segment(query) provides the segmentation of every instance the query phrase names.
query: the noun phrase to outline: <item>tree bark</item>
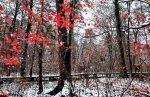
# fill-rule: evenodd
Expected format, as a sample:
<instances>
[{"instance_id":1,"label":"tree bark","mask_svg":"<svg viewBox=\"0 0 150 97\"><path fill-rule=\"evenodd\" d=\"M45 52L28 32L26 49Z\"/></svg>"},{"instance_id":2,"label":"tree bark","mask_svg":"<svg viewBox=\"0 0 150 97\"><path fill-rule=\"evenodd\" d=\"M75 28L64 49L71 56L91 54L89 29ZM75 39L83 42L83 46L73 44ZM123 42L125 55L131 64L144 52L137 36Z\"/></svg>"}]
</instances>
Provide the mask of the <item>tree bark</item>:
<instances>
[{"instance_id":1,"label":"tree bark","mask_svg":"<svg viewBox=\"0 0 150 97\"><path fill-rule=\"evenodd\" d=\"M25 72L26 66L26 59L27 53L28 45L29 44L25 43L24 49L23 52L24 50L23 54L21 66L20 76L23 77L27 76L26 75L26 70ZM31 28L31 25L28 21L26 32L24 33L28 34L30 32ZM33 0L30 0L30 8L32 11L33 4ZM28 37L28 35L26 35L25 38L26 40ZM29 17L29 21L31 18L32 17Z\"/></svg>"},{"instance_id":2,"label":"tree bark","mask_svg":"<svg viewBox=\"0 0 150 97\"><path fill-rule=\"evenodd\" d=\"M32 80L33 67L35 55L35 50L36 46L34 44L33 53L32 51L32 55L31 59L32 57L31 62L30 75L30 79L32 82L33 78Z\"/></svg>"},{"instance_id":3,"label":"tree bark","mask_svg":"<svg viewBox=\"0 0 150 97\"><path fill-rule=\"evenodd\" d=\"M39 62L39 73L38 71L39 75L39 89L38 94L41 94L43 91L42 76L42 69L43 59L42 61L43 57L43 51L44 53L43 49L43 45L41 42L39 45L38 52L39 58L38 56ZM43 15L42 13L44 12L44 4L41 0L40 4L41 2L41 12L42 24L41 25L43 26L44 25L43 22L43 17L42 19ZM43 28L41 27L41 32L43 32Z\"/></svg>"},{"instance_id":4,"label":"tree bark","mask_svg":"<svg viewBox=\"0 0 150 97\"><path fill-rule=\"evenodd\" d=\"M133 72L132 67L133 66L132 63L131 55L130 48L130 33L129 28L127 32L128 32L127 42L128 46L128 57L129 59L128 58L129 62L130 69L131 77L134 77L133 73L132 70ZM131 1L127 2L128 10L129 15L130 13L130 2ZM128 18L128 27L130 27L129 22L130 22L130 18Z\"/></svg>"},{"instance_id":5,"label":"tree bark","mask_svg":"<svg viewBox=\"0 0 150 97\"><path fill-rule=\"evenodd\" d=\"M121 60L120 61L121 68L120 73L120 77L127 78L128 76L126 66L124 52L122 40L123 36L123 34L121 30L121 21L119 11L119 7L118 0L115 0L114 4L115 6L115 10L116 22L117 26L116 24L117 35L117 39L119 48L120 56Z\"/></svg>"},{"instance_id":6,"label":"tree bark","mask_svg":"<svg viewBox=\"0 0 150 97\"><path fill-rule=\"evenodd\" d=\"M18 0L16 0L16 4L15 13L13 21L13 26L10 28L10 32L11 30L14 34L15 29L17 16L19 4L18 5Z\"/></svg>"},{"instance_id":7,"label":"tree bark","mask_svg":"<svg viewBox=\"0 0 150 97\"><path fill-rule=\"evenodd\" d=\"M64 85L64 81L67 80L70 84L72 80L71 79L71 49L68 49L69 45L70 47L71 45L72 30L71 33L69 30L69 37L67 34L67 29L64 27L60 27L59 25L58 30L58 31L60 35L58 36L59 40L59 42L65 43L62 45L64 46L59 47L59 71L60 75L59 79L58 84L54 89L54 90L51 91L47 94L55 95L61 91ZM64 3L64 0L56 0L57 12L58 13L60 13L61 17L65 17L64 12L62 12L62 7L59 6L59 5ZM61 19L60 22L62 23ZM71 16L70 18L72 18Z\"/></svg>"},{"instance_id":8,"label":"tree bark","mask_svg":"<svg viewBox=\"0 0 150 97\"><path fill-rule=\"evenodd\" d=\"M42 61L43 57L43 48L42 44L40 44L40 47L38 51L39 58L38 56L39 62L39 73L38 71L39 75L39 89L38 94L41 94L43 91L42 78L42 67L43 59Z\"/></svg>"}]
</instances>

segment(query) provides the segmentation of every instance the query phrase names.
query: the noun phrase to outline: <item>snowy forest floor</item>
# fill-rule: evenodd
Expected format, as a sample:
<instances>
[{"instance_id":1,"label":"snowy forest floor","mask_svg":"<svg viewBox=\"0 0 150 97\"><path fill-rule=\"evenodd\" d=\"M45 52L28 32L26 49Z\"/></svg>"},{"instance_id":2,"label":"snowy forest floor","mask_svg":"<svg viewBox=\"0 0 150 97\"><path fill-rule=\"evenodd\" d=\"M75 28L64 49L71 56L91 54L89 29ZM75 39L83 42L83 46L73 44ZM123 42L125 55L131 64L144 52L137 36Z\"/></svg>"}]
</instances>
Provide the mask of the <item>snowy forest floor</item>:
<instances>
[{"instance_id":1,"label":"snowy forest floor","mask_svg":"<svg viewBox=\"0 0 150 97\"><path fill-rule=\"evenodd\" d=\"M135 79L127 78L129 79L111 78L100 78L96 79L89 79L73 80L73 87L72 89L74 94L78 95L73 97L150 97L150 82L148 79L143 81L139 81L139 79ZM52 90L57 84L57 81L52 82L46 81L43 82L43 93L41 94L37 94L38 90L38 82L19 82L17 81L12 83L4 82L1 85L0 91L8 94L8 97L61 97L61 95L64 95L64 97L69 97L69 82L68 84L65 80L65 84L62 91L56 95L55 96L51 96L45 93Z\"/></svg>"}]
</instances>

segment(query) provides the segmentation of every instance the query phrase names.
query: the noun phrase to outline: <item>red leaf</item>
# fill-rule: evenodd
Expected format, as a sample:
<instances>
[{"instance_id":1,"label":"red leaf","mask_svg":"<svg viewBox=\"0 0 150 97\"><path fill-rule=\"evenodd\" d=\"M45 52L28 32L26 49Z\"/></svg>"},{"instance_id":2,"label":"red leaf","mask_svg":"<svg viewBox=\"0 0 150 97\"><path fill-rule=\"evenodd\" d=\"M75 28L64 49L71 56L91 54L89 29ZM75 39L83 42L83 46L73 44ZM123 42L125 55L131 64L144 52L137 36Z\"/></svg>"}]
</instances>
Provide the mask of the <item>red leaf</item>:
<instances>
[{"instance_id":1,"label":"red leaf","mask_svg":"<svg viewBox=\"0 0 150 97\"><path fill-rule=\"evenodd\" d=\"M4 18L0 17L0 21L1 20Z\"/></svg>"},{"instance_id":2,"label":"red leaf","mask_svg":"<svg viewBox=\"0 0 150 97\"><path fill-rule=\"evenodd\" d=\"M135 56L136 56L140 54L140 49L137 49L136 51L135 49L135 53L134 51L132 55Z\"/></svg>"},{"instance_id":3,"label":"red leaf","mask_svg":"<svg viewBox=\"0 0 150 97\"><path fill-rule=\"evenodd\" d=\"M36 21L41 24L42 24L42 18L38 18L40 17L36 18Z\"/></svg>"},{"instance_id":4,"label":"red leaf","mask_svg":"<svg viewBox=\"0 0 150 97\"><path fill-rule=\"evenodd\" d=\"M56 46L58 48L64 45L64 42L60 42L59 44L57 41Z\"/></svg>"},{"instance_id":5,"label":"red leaf","mask_svg":"<svg viewBox=\"0 0 150 97\"><path fill-rule=\"evenodd\" d=\"M16 32L12 32L11 35L11 37L15 37L16 36Z\"/></svg>"},{"instance_id":6,"label":"red leaf","mask_svg":"<svg viewBox=\"0 0 150 97\"><path fill-rule=\"evenodd\" d=\"M51 40L52 39L48 38L43 37L42 45L45 46L51 41Z\"/></svg>"},{"instance_id":7,"label":"red leaf","mask_svg":"<svg viewBox=\"0 0 150 97\"><path fill-rule=\"evenodd\" d=\"M145 22L146 18L145 14L143 17L142 15L142 22Z\"/></svg>"},{"instance_id":8,"label":"red leaf","mask_svg":"<svg viewBox=\"0 0 150 97\"><path fill-rule=\"evenodd\" d=\"M0 7L0 11L3 9L1 5Z\"/></svg>"},{"instance_id":9,"label":"red leaf","mask_svg":"<svg viewBox=\"0 0 150 97\"><path fill-rule=\"evenodd\" d=\"M85 29L85 36L88 36L89 34L89 29Z\"/></svg>"},{"instance_id":10,"label":"red leaf","mask_svg":"<svg viewBox=\"0 0 150 97\"><path fill-rule=\"evenodd\" d=\"M5 36L4 38L6 42L7 43L11 43L11 40L7 37L9 36Z\"/></svg>"},{"instance_id":11,"label":"red leaf","mask_svg":"<svg viewBox=\"0 0 150 97\"><path fill-rule=\"evenodd\" d=\"M21 51L20 46L16 47L18 46L13 46L10 50L11 52L15 52L20 53Z\"/></svg>"},{"instance_id":12,"label":"red leaf","mask_svg":"<svg viewBox=\"0 0 150 97\"><path fill-rule=\"evenodd\" d=\"M17 51L17 47L15 46L13 46L10 50L10 51L15 52Z\"/></svg>"},{"instance_id":13,"label":"red leaf","mask_svg":"<svg viewBox=\"0 0 150 97\"><path fill-rule=\"evenodd\" d=\"M101 0L100 3L101 4L103 4L103 1Z\"/></svg>"},{"instance_id":14,"label":"red leaf","mask_svg":"<svg viewBox=\"0 0 150 97\"><path fill-rule=\"evenodd\" d=\"M5 51L1 51L1 54L5 54L6 56L7 52Z\"/></svg>"},{"instance_id":15,"label":"red leaf","mask_svg":"<svg viewBox=\"0 0 150 97\"><path fill-rule=\"evenodd\" d=\"M60 14L57 14L54 19L54 22L58 24L56 25L59 26L61 25L60 21L61 17Z\"/></svg>"},{"instance_id":16,"label":"red leaf","mask_svg":"<svg viewBox=\"0 0 150 97\"><path fill-rule=\"evenodd\" d=\"M14 65L16 65L20 62L19 61L17 57L12 57L12 59L11 60Z\"/></svg>"},{"instance_id":17,"label":"red leaf","mask_svg":"<svg viewBox=\"0 0 150 97\"><path fill-rule=\"evenodd\" d=\"M11 44L13 46L15 46L19 44L18 40L15 39Z\"/></svg>"},{"instance_id":18,"label":"red leaf","mask_svg":"<svg viewBox=\"0 0 150 97\"><path fill-rule=\"evenodd\" d=\"M41 2L44 2L46 0L41 0Z\"/></svg>"},{"instance_id":19,"label":"red leaf","mask_svg":"<svg viewBox=\"0 0 150 97\"><path fill-rule=\"evenodd\" d=\"M35 40L33 39L27 39L26 43L29 44L35 44Z\"/></svg>"},{"instance_id":20,"label":"red leaf","mask_svg":"<svg viewBox=\"0 0 150 97\"><path fill-rule=\"evenodd\" d=\"M73 20L77 20L78 18L79 17L75 16L74 15Z\"/></svg>"},{"instance_id":21,"label":"red leaf","mask_svg":"<svg viewBox=\"0 0 150 97\"><path fill-rule=\"evenodd\" d=\"M8 33L8 28L5 27L4 32L7 33Z\"/></svg>"},{"instance_id":22,"label":"red leaf","mask_svg":"<svg viewBox=\"0 0 150 97\"><path fill-rule=\"evenodd\" d=\"M53 9L51 12L52 15L55 15L55 11Z\"/></svg>"},{"instance_id":23,"label":"red leaf","mask_svg":"<svg viewBox=\"0 0 150 97\"><path fill-rule=\"evenodd\" d=\"M4 58L2 57L4 56L0 55L0 59Z\"/></svg>"},{"instance_id":24,"label":"red leaf","mask_svg":"<svg viewBox=\"0 0 150 97\"><path fill-rule=\"evenodd\" d=\"M27 9L25 4L23 2L22 4L22 10L26 10Z\"/></svg>"},{"instance_id":25,"label":"red leaf","mask_svg":"<svg viewBox=\"0 0 150 97\"><path fill-rule=\"evenodd\" d=\"M7 92L3 91L2 92L3 97L7 97L6 94L7 96Z\"/></svg>"},{"instance_id":26,"label":"red leaf","mask_svg":"<svg viewBox=\"0 0 150 97\"><path fill-rule=\"evenodd\" d=\"M2 60L2 63L6 65L6 66L9 65L17 65L19 63L19 59L16 57L14 57L10 58L12 57L8 58L4 60Z\"/></svg>"},{"instance_id":27,"label":"red leaf","mask_svg":"<svg viewBox=\"0 0 150 97\"><path fill-rule=\"evenodd\" d=\"M48 16L48 20L52 20L54 18L52 16Z\"/></svg>"},{"instance_id":28,"label":"red leaf","mask_svg":"<svg viewBox=\"0 0 150 97\"><path fill-rule=\"evenodd\" d=\"M8 18L5 18L5 21L10 25L12 25L12 21L10 17L6 17Z\"/></svg>"},{"instance_id":29,"label":"red leaf","mask_svg":"<svg viewBox=\"0 0 150 97\"><path fill-rule=\"evenodd\" d=\"M7 54L7 59L11 58L11 55L9 54Z\"/></svg>"}]
</instances>

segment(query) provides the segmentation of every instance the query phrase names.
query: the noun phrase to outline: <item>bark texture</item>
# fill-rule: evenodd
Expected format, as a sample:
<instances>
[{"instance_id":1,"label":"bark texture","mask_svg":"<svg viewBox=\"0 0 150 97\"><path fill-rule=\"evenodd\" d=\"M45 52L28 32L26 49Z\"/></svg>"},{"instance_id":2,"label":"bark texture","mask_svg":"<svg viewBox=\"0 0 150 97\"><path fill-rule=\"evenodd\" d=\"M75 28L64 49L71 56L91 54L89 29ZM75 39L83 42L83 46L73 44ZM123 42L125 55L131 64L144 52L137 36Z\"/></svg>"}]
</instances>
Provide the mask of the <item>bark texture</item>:
<instances>
[{"instance_id":1,"label":"bark texture","mask_svg":"<svg viewBox=\"0 0 150 97\"><path fill-rule=\"evenodd\" d=\"M28 45L26 42L24 47L22 59L21 68L20 75L21 77L25 77L26 75L26 59L27 53ZM30 32L31 28L31 25L28 21L26 32L24 33L28 34ZM30 0L30 10L32 10L33 6L33 0ZM28 35L27 36L26 34L25 39L27 39ZM31 20L31 17L29 17L29 20Z\"/></svg>"},{"instance_id":2,"label":"bark texture","mask_svg":"<svg viewBox=\"0 0 150 97\"><path fill-rule=\"evenodd\" d=\"M69 46L71 46L71 38L72 40L71 35L72 37L71 33L72 34L71 32L73 31L69 32L69 36L67 33L67 29L64 27L58 27L59 37L58 35L59 41L60 42L64 43L63 46L59 47L59 71L60 75L58 83L58 85L50 92L47 94L55 95L61 91L64 85L64 81L67 80L70 84L71 82L71 49L68 49ZM59 6L59 5L64 3L64 0L56 0L57 13L61 13L60 14L61 17L65 17L63 10L62 12L62 7ZM62 23L61 19L60 22ZM71 16L70 18L72 18Z\"/></svg>"},{"instance_id":3,"label":"bark texture","mask_svg":"<svg viewBox=\"0 0 150 97\"><path fill-rule=\"evenodd\" d=\"M122 40L123 36L123 32L121 30L121 21L119 11L119 7L118 0L115 0L114 5L115 5L115 9L116 23L117 36L118 46L119 46L120 58L121 58L120 63L121 67L120 72L120 77L127 78L128 77L127 72L125 60L124 51Z\"/></svg>"}]
</instances>

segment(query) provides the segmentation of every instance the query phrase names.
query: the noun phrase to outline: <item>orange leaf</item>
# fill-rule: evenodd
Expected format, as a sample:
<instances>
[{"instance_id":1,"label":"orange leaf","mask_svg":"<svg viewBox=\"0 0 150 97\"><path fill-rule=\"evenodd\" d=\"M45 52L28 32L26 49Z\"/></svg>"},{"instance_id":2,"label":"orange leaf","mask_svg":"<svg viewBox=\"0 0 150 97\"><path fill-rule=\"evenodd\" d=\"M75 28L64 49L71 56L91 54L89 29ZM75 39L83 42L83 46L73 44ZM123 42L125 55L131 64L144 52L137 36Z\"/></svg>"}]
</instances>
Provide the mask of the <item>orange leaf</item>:
<instances>
[{"instance_id":1,"label":"orange leaf","mask_svg":"<svg viewBox=\"0 0 150 97\"><path fill-rule=\"evenodd\" d=\"M38 17L37 16L36 21L41 24L42 23L42 19Z\"/></svg>"},{"instance_id":2,"label":"orange leaf","mask_svg":"<svg viewBox=\"0 0 150 97\"><path fill-rule=\"evenodd\" d=\"M76 2L75 6L77 6L81 3L78 2Z\"/></svg>"},{"instance_id":3,"label":"orange leaf","mask_svg":"<svg viewBox=\"0 0 150 97\"><path fill-rule=\"evenodd\" d=\"M98 24L94 23L94 27L97 27L97 25Z\"/></svg>"},{"instance_id":4,"label":"orange leaf","mask_svg":"<svg viewBox=\"0 0 150 97\"><path fill-rule=\"evenodd\" d=\"M45 28L43 32L46 33L47 31Z\"/></svg>"},{"instance_id":5,"label":"orange leaf","mask_svg":"<svg viewBox=\"0 0 150 97\"><path fill-rule=\"evenodd\" d=\"M2 95L7 95L7 93L3 91L2 90Z\"/></svg>"},{"instance_id":6,"label":"orange leaf","mask_svg":"<svg viewBox=\"0 0 150 97\"><path fill-rule=\"evenodd\" d=\"M17 65L19 62L18 58L16 57L12 57L11 60L14 65Z\"/></svg>"}]
</instances>

